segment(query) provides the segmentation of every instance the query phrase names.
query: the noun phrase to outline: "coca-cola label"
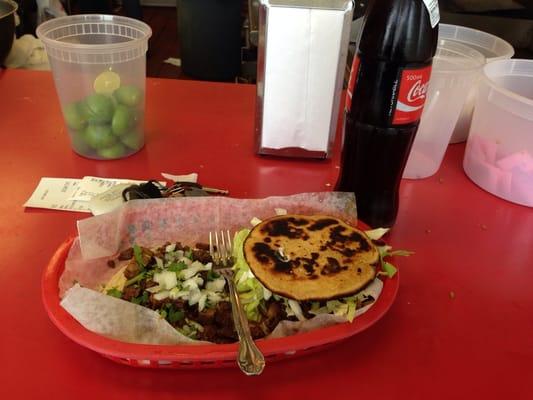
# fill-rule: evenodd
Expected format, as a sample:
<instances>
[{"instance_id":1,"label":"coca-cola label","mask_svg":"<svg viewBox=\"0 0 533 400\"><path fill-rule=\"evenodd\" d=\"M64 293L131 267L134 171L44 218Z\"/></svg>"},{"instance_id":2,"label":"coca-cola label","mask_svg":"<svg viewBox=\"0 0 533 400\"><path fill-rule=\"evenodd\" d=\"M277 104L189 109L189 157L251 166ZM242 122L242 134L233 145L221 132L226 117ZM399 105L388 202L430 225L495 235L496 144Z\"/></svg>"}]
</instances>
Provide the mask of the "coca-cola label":
<instances>
[{"instance_id":1,"label":"coca-cola label","mask_svg":"<svg viewBox=\"0 0 533 400\"><path fill-rule=\"evenodd\" d=\"M399 85L397 99L392 121L394 125L406 124L414 122L420 119L426 99L431 71L431 65L426 67L415 69L404 69L401 74Z\"/></svg>"},{"instance_id":2,"label":"coca-cola label","mask_svg":"<svg viewBox=\"0 0 533 400\"><path fill-rule=\"evenodd\" d=\"M360 59L358 55L356 55L353 60L348 83L346 96L345 103L345 111L348 112L351 110L352 98L355 88L355 86L358 75L360 64Z\"/></svg>"}]
</instances>

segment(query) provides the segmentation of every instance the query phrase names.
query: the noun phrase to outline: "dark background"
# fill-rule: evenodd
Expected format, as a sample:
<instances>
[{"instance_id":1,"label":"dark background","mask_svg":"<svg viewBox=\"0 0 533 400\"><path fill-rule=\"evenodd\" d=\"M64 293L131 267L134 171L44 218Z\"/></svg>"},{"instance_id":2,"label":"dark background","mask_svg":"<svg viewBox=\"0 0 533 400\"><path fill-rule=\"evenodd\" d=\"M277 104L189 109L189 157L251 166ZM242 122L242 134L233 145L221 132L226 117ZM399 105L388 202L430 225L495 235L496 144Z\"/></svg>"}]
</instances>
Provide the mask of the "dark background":
<instances>
[{"instance_id":1,"label":"dark background","mask_svg":"<svg viewBox=\"0 0 533 400\"><path fill-rule=\"evenodd\" d=\"M533 58L533 0L440 0L441 22L466 26L494 34L508 41L515 49L515 58ZM147 61L147 76L186 79L192 78L184 73L181 68L164 62L168 58L178 58L182 56L176 7L158 7L142 5L139 1L123 0L63 0L64 9L71 14L90 12L110 13L129 16L143 20L151 26L153 34L150 40ZM241 71L235 80L243 82L255 82L256 47L249 40L253 26L249 29L249 19L248 9L253 9L253 3L258 0L242 0L242 12L241 63ZM37 8L34 0L18 0L21 23L17 29L17 36L27 33L34 34L37 20ZM355 1L354 19L363 15L368 0ZM210 8L206 7L206 18ZM171 1L161 3L172 5Z\"/></svg>"}]
</instances>

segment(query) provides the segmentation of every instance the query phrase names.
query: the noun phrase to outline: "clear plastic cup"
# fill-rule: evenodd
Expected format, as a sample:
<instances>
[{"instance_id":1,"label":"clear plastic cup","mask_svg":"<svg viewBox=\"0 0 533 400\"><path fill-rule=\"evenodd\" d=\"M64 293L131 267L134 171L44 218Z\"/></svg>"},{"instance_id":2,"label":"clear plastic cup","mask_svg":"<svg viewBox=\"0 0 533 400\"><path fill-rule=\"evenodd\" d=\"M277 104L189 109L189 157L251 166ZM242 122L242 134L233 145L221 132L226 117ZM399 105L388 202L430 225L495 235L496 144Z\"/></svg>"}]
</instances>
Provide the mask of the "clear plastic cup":
<instances>
[{"instance_id":1,"label":"clear plastic cup","mask_svg":"<svg viewBox=\"0 0 533 400\"><path fill-rule=\"evenodd\" d=\"M514 54L513 46L506 41L494 35L478 30L461 26L445 24L439 24L439 39L452 40L468 46L478 51L485 56L487 63L503 59L510 59ZM450 143L464 142L467 138L474 108L477 89L477 85L469 92L462 111L460 115L451 138Z\"/></svg>"},{"instance_id":2,"label":"clear plastic cup","mask_svg":"<svg viewBox=\"0 0 533 400\"><path fill-rule=\"evenodd\" d=\"M512 202L533 207L533 60L510 59L497 61L486 65L483 69L483 76L479 84L479 91L466 148L463 165L466 173L472 181L490 193Z\"/></svg>"},{"instance_id":3,"label":"clear plastic cup","mask_svg":"<svg viewBox=\"0 0 533 400\"><path fill-rule=\"evenodd\" d=\"M103 15L73 15L50 20L38 26L37 35L44 43L49 59L66 126L70 137L73 150L80 155L94 159L117 159L133 154L144 146L144 125L146 62L146 53L151 30L149 26L138 20L119 16Z\"/></svg>"},{"instance_id":4,"label":"clear plastic cup","mask_svg":"<svg viewBox=\"0 0 533 400\"><path fill-rule=\"evenodd\" d=\"M436 173L442 161L454 128L469 92L479 79L481 75L481 69L485 62L485 57L479 52L467 46L447 40L439 40L435 57L426 101L419 127L402 177L415 179L428 177Z\"/></svg>"}]
</instances>

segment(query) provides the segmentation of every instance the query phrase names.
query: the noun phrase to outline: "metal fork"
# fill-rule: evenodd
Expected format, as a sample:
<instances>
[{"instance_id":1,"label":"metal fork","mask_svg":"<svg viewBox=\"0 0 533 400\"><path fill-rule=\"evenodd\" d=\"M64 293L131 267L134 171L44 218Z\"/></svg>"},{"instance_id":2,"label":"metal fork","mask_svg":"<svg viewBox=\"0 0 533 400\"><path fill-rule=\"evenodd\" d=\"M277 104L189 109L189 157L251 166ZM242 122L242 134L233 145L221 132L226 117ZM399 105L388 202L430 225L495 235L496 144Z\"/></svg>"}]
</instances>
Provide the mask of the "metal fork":
<instances>
[{"instance_id":1,"label":"metal fork","mask_svg":"<svg viewBox=\"0 0 533 400\"><path fill-rule=\"evenodd\" d=\"M241 370L247 375L259 375L263 370L265 365L265 361L264 357L253 341L248 324L248 321L243 309L234 283L232 265L233 267L232 248L232 243L229 230L225 232L221 231L220 234L209 232L209 250L214 263L214 270L223 276L228 284L230 301L232 306L232 314L234 323L239 339L239 346L237 362Z\"/></svg>"}]
</instances>

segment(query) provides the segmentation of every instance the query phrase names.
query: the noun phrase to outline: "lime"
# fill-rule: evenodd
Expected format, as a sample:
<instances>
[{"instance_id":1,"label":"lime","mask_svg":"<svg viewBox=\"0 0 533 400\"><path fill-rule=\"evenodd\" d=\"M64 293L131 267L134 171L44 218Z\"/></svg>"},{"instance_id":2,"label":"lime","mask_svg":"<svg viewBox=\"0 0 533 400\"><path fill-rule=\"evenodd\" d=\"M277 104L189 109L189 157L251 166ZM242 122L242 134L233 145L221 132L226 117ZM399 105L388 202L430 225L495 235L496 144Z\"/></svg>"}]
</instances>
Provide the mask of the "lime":
<instances>
[{"instance_id":1,"label":"lime","mask_svg":"<svg viewBox=\"0 0 533 400\"><path fill-rule=\"evenodd\" d=\"M93 85L94 91L98 94L111 95L114 91L120 87L120 76L116 73L110 70L108 70L99 74L94 81Z\"/></svg>"},{"instance_id":2,"label":"lime","mask_svg":"<svg viewBox=\"0 0 533 400\"><path fill-rule=\"evenodd\" d=\"M129 109L133 111L132 112L133 116L131 125L134 127L140 127L143 121L143 113L140 109L139 111L135 111L135 109Z\"/></svg>"},{"instance_id":3,"label":"lime","mask_svg":"<svg viewBox=\"0 0 533 400\"><path fill-rule=\"evenodd\" d=\"M71 137L73 149L78 153L82 155L88 155L90 154L92 150L85 140L84 135L84 131L80 131L78 132L74 132Z\"/></svg>"},{"instance_id":4,"label":"lime","mask_svg":"<svg viewBox=\"0 0 533 400\"><path fill-rule=\"evenodd\" d=\"M127 106L134 107L140 104L142 99L142 91L138 87L129 85L131 86L122 86L116 90L113 95L119 103L123 104Z\"/></svg>"},{"instance_id":5,"label":"lime","mask_svg":"<svg viewBox=\"0 0 533 400\"><path fill-rule=\"evenodd\" d=\"M119 104L116 108L113 116L111 124L112 130L114 135L120 136L126 133L130 127L134 119L134 115L129 108L123 105Z\"/></svg>"},{"instance_id":6,"label":"lime","mask_svg":"<svg viewBox=\"0 0 533 400\"><path fill-rule=\"evenodd\" d=\"M87 119L84 113L79 107L79 103L70 103L65 107L63 111L65 120L68 127L74 130L80 130L84 129L87 123Z\"/></svg>"},{"instance_id":7,"label":"lime","mask_svg":"<svg viewBox=\"0 0 533 400\"><path fill-rule=\"evenodd\" d=\"M120 138L121 142L131 149L133 150L137 150L141 148L143 146L144 142L144 138L142 134L140 132L136 131L132 131L126 135L124 135Z\"/></svg>"},{"instance_id":8,"label":"lime","mask_svg":"<svg viewBox=\"0 0 533 400\"><path fill-rule=\"evenodd\" d=\"M127 151L125 147L122 144L118 143L115 145L98 150L98 155L99 155L104 158L110 159L119 158L125 155Z\"/></svg>"},{"instance_id":9,"label":"lime","mask_svg":"<svg viewBox=\"0 0 533 400\"><path fill-rule=\"evenodd\" d=\"M85 104L87 109L88 117L89 122L96 123L105 123L111 121L114 113L114 104L112 99L104 95L100 94L94 94L88 96L85 100Z\"/></svg>"},{"instance_id":10,"label":"lime","mask_svg":"<svg viewBox=\"0 0 533 400\"><path fill-rule=\"evenodd\" d=\"M91 147L97 150L112 146L117 142L115 137L112 133L111 126L107 125L89 124L84 134L85 140Z\"/></svg>"},{"instance_id":11,"label":"lime","mask_svg":"<svg viewBox=\"0 0 533 400\"><path fill-rule=\"evenodd\" d=\"M93 115L91 111L85 102L86 101L81 101L77 103L77 107L78 111L83 119L86 121L90 121L89 120Z\"/></svg>"}]
</instances>

